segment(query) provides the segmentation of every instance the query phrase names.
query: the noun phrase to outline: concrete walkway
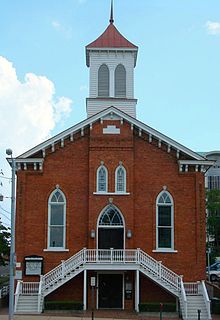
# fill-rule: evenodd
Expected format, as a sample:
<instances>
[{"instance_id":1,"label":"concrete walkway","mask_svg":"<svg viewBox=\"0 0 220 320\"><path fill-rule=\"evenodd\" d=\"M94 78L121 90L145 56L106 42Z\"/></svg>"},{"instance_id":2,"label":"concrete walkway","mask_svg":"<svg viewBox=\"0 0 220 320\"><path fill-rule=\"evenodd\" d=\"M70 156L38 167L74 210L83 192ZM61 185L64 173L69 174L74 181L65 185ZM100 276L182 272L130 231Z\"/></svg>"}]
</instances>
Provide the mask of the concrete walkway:
<instances>
[{"instance_id":1,"label":"concrete walkway","mask_svg":"<svg viewBox=\"0 0 220 320\"><path fill-rule=\"evenodd\" d=\"M123 312L117 311L100 311L94 311L94 320L105 320L103 319L112 320L119 320L117 319L124 320L159 320L160 318L159 313L141 313L139 314L122 311ZM71 320L91 320L91 311L88 311L84 313L67 313L69 314L61 313L59 314L45 313L38 315L14 315L13 319L16 320ZM172 313L163 314L163 320L180 320L176 314ZM0 309L0 320L8 320L8 309ZM220 315L212 315L212 320L220 320Z\"/></svg>"}]
</instances>

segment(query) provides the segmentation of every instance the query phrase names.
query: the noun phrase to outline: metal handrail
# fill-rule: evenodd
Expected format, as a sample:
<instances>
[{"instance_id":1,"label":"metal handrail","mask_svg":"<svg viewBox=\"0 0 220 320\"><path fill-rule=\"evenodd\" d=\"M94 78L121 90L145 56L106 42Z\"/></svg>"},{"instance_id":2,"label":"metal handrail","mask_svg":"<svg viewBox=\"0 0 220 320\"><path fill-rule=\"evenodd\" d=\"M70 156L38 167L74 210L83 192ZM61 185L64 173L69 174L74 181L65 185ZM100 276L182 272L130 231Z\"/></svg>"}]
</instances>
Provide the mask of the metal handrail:
<instances>
[{"instance_id":1,"label":"metal handrail","mask_svg":"<svg viewBox=\"0 0 220 320\"><path fill-rule=\"evenodd\" d=\"M185 315L184 313L184 316L186 320L188 317L187 303L187 299L184 285L182 279L181 280L180 284L181 286L181 296L183 303L183 307Z\"/></svg>"}]
</instances>

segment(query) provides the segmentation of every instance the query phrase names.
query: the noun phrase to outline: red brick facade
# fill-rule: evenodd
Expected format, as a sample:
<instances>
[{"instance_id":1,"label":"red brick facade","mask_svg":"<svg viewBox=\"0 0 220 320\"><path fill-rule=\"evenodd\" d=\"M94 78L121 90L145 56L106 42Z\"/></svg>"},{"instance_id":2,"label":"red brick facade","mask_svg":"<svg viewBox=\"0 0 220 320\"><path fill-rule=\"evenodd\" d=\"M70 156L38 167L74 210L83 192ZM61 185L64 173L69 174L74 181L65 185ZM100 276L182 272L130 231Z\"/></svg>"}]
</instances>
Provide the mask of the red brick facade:
<instances>
[{"instance_id":1,"label":"red brick facade","mask_svg":"<svg viewBox=\"0 0 220 320\"><path fill-rule=\"evenodd\" d=\"M89 237L92 229L96 231L98 217L103 209L109 202L109 197L124 216L125 224L125 230L132 230L132 239L125 238L125 248L140 248L156 259L162 262L179 275L184 275L184 281L197 281L205 278L205 222L204 181L203 174L199 172L180 172L175 151L168 153L166 147L162 144L159 148L156 139L149 143L147 134L139 135L136 129L131 130L131 126L128 122L112 121L95 122L91 130L86 129L83 136L76 134L73 141L65 140L63 148L57 145L54 152L47 149L42 172L34 171L31 167L26 171L18 171L17 194L16 239L16 247L17 261L21 263L21 269L24 273L24 257L32 255L44 256L44 274L59 264L61 260L65 260L83 248L97 248L96 239ZM62 252L43 251L47 249L48 211L48 200L51 193L58 186L64 193L67 201L66 212L66 247L70 251ZM153 252L156 248L156 198L165 185L174 200L174 248L177 252L167 253L161 253ZM126 170L126 190L128 194L124 195L96 195L96 172L102 160L108 170L108 193L115 193L115 170L121 160ZM49 299L68 299L72 297L73 299L82 300L82 276L81 275L47 297ZM148 301L154 299L152 293L158 291L155 295L166 301L170 299L164 291L147 279L142 279L141 299ZM111 124L121 129L120 135L103 135L103 128ZM24 281L38 281L39 277L24 276ZM127 301L124 306L131 307L131 303ZM150 296L145 292L152 292ZM72 286L77 289L71 290ZM187 157L183 153L182 157Z\"/></svg>"}]
</instances>

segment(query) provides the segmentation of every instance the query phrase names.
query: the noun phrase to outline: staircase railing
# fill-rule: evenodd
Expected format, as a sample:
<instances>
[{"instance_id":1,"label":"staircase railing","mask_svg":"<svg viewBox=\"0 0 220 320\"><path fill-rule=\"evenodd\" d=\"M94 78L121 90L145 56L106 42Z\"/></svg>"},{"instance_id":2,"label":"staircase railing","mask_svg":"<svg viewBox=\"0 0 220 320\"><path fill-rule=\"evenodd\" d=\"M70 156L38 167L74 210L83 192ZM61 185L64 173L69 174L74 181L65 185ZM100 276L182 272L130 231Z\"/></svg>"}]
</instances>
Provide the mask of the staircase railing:
<instances>
[{"instance_id":1,"label":"staircase railing","mask_svg":"<svg viewBox=\"0 0 220 320\"><path fill-rule=\"evenodd\" d=\"M173 287L175 290L180 291L181 289L181 281L182 281L181 277L163 265L161 261L158 261L150 256L148 254L141 250L137 250L138 252L139 257L138 259L141 266L150 273L163 281L167 284Z\"/></svg>"},{"instance_id":2,"label":"staircase railing","mask_svg":"<svg viewBox=\"0 0 220 320\"><path fill-rule=\"evenodd\" d=\"M60 279L64 278L66 275L75 269L82 264L83 264L85 255L85 250L87 249L83 249L71 257L67 260L63 260L62 263L50 271L42 277L42 288L43 290L47 288Z\"/></svg>"},{"instance_id":3,"label":"staircase railing","mask_svg":"<svg viewBox=\"0 0 220 320\"><path fill-rule=\"evenodd\" d=\"M60 265L59 265L41 277L40 283L26 282L19 284L16 291L19 290L18 294L27 294L38 295L38 309L42 308L41 307L41 298L42 292L46 289L53 286L53 284L61 280L67 275L75 270L79 267L85 264L94 263L104 264L109 263L122 263L126 264L131 263L140 265L147 272L169 286L176 291L180 292L181 288L181 277L179 276L169 269L162 265L162 263L153 258L143 251L139 249L125 249L127 250L115 249L106 250L104 249L85 249L85 248L80 251L65 261L63 260Z\"/></svg>"},{"instance_id":4,"label":"staircase railing","mask_svg":"<svg viewBox=\"0 0 220 320\"><path fill-rule=\"evenodd\" d=\"M42 277L44 276L40 276L39 288L38 293L38 311L39 313L42 312L42 305L41 305L43 297L42 296Z\"/></svg>"},{"instance_id":5,"label":"staircase railing","mask_svg":"<svg viewBox=\"0 0 220 320\"><path fill-rule=\"evenodd\" d=\"M23 295L38 295L39 289L39 282L21 282L21 288L19 293Z\"/></svg>"},{"instance_id":6,"label":"staircase railing","mask_svg":"<svg viewBox=\"0 0 220 320\"><path fill-rule=\"evenodd\" d=\"M181 280L180 284L181 286L181 292L180 290L182 303L183 305L183 309L184 313L183 318L186 319L188 318L187 301L187 299L184 285L182 279Z\"/></svg>"},{"instance_id":7,"label":"staircase railing","mask_svg":"<svg viewBox=\"0 0 220 320\"><path fill-rule=\"evenodd\" d=\"M200 283L196 282L184 282L184 286L186 294L189 295L198 295L199 290L198 288L198 284Z\"/></svg>"},{"instance_id":8,"label":"staircase railing","mask_svg":"<svg viewBox=\"0 0 220 320\"><path fill-rule=\"evenodd\" d=\"M211 303L209 298L205 284L205 283L204 279L202 282L201 280L201 284L200 286L201 292L203 296L205 302L206 308L208 315L208 320L211 319L212 319L211 316L210 303Z\"/></svg>"}]
</instances>

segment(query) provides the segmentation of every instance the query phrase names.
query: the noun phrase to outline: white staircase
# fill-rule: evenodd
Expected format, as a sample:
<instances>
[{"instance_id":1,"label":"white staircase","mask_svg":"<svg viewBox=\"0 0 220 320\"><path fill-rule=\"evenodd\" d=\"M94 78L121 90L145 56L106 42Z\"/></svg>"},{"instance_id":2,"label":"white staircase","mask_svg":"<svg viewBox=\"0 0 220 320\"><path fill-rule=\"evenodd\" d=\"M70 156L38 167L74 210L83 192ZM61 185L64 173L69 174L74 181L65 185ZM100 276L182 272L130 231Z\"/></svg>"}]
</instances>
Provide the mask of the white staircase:
<instances>
[{"instance_id":1,"label":"white staircase","mask_svg":"<svg viewBox=\"0 0 220 320\"><path fill-rule=\"evenodd\" d=\"M201 311L201 320L207 320L211 319L210 310L210 303L205 286L204 281L200 284L197 283L183 284L182 278L169 269L164 266L161 262L156 260L140 249L117 250L93 249L83 249L65 261L62 261L60 265L41 277L39 283L35 282L26 282L18 281L15 296L15 313L38 313L42 312L44 297L46 296L85 270L100 270L104 269L113 270L138 270L172 294L179 298L183 320L192 320L196 319L196 313L199 308Z\"/></svg>"},{"instance_id":2,"label":"white staircase","mask_svg":"<svg viewBox=\"0 0 220 320\"><path fill-rule=\"evenodd\" d=\"M38 295L31 295L33 296L25 295L19 295L17 308L16 313L38 313Z\"/></svg>"}]
</instances>

